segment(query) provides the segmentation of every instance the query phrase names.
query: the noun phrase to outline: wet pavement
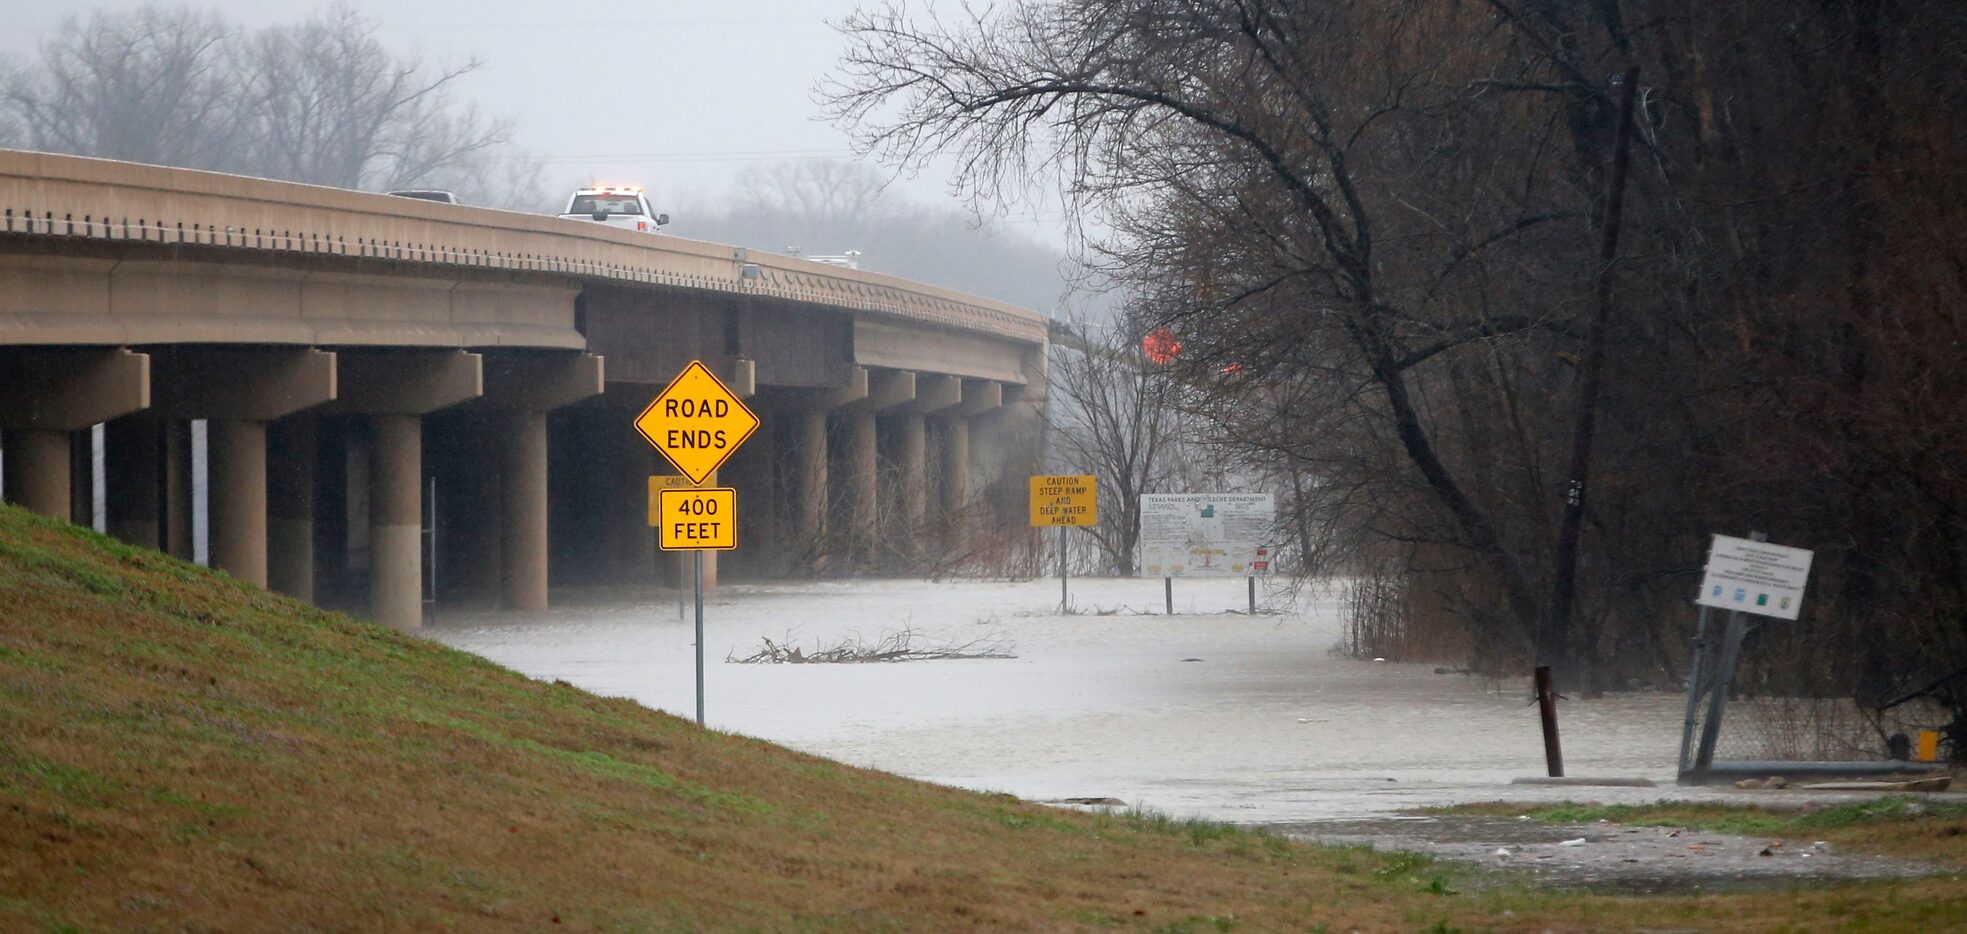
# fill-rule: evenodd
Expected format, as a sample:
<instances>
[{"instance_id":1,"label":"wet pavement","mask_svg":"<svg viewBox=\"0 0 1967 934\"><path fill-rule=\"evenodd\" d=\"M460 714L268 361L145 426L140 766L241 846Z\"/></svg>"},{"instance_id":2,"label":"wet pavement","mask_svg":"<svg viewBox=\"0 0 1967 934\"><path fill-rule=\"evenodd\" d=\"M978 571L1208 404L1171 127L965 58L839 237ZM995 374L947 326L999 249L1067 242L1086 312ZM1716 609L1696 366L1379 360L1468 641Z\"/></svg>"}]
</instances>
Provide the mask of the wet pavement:
<instances>
[{"instance_id":1,"label":"wet pavement","mask_svg":"<svg viewBox=\"0 0 1967 934\"><path fill-rule=\"evenodd\" d=\"M1626 827L1609 823L1579 825L1551 824L1525 818L1454 815L1418 815L1278 825L1275 829L1289 835L1337 845L1365 845L1382 851L1412 851L1458 861L1492 872L1524 877L1551 888L1605 890L1636 894L1709 892L1792 887L1812 881L1905 878L1930 874L1938 870L1925 864L1843 852L1822 841L1783 841L1659 827Z\"/></svg>"}]
</instances>

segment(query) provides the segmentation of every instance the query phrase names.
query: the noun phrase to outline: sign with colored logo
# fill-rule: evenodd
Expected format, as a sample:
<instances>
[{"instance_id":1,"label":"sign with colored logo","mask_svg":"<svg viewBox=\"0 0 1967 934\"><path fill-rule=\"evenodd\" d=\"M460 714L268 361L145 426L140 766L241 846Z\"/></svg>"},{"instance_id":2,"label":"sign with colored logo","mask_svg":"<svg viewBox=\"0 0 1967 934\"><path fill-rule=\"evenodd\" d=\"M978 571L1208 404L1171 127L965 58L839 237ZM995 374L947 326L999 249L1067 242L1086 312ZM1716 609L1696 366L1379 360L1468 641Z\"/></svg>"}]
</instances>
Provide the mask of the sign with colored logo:
<instances>
[{"instance_id":1,"label":"sign with colored logo","mask_svg":"<svg viewBox=\"0 0 1967 934\"><path fill-rule=\"evenodd\" d=\"M1199 493L1195 494L1145 494L1141 495L1140 566L1143 575L1161 577L1245 577L1267 572L1270 564L1267 544L1274 540L1275 503L1271 493Z\"/></svg>"},{"instance_id":2,"label":"sign with colored logo","mask_svg":"<svg viewBox=\"0 0 1967 934\"><path fill-rule=\"evenodd\" d=\"M672 488L659 490L657 496L659 543L662 550L730 550L736 548L736 491L732 488Z\"/></svg>"},{"instance_id":3,"label":"sign with colored logo","mask_svg":"<svg viewBox=\"0 0 1967 934\"><path fill-rule=\"evenodd\" d=\"M1030 477L1030 525L1036 527L1076 527L1096 525L1098 520L1097 499L1097 478L1092 475L1048 475Z\"/></svg>"},{"instance_id":4,"label":"sign with colored logo","mask_svg":"<svg viewBox=\"0 0 1967 934\"><path fill-rule=\"evenodd\" d=\"M702 485L757 429L761 421L699 361L693 360L649 405L634 421L637 431L668 458L673 465L693 482Z\"/></svg>"},{"instance_id":5,"label":"sign with colored logo","mask_svg":"<svg viewBox=\"0 0 1967 934\"><path fill-rule=\"evenodd\" d=\"M1790 620L1798 619L1814 553L1809 550L1720 535L1713 538L1705 573L1697 597L1697 604Z\"/></svg>"}]
</instances>

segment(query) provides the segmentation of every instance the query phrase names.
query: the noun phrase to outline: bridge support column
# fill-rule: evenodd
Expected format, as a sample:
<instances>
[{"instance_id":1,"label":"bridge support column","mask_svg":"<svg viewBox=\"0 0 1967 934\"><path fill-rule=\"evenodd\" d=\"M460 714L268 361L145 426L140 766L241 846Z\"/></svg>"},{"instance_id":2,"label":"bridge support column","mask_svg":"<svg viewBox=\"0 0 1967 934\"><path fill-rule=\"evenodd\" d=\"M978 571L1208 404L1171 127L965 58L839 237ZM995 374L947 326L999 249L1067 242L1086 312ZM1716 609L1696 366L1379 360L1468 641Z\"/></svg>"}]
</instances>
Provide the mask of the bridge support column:
<instances>
[{"instance_id":1,"label":"bridge support column","mask_svg":"<svg viewBox=\"0 0 1967 934\"><path fill-rule=\"evenodd\" d=\"M64 430L13 429L0 431L0 456L4 456L4 478L0 478L7 500L39 514L68 522L71 516L71 432Z\"/></svg>"},{"instance_id":2,"label":"bridge support column","mask_svg":"<svg viewBox=\"0 0 1967 934\"><path fill-rule=\"evenodd\" d=\"M945 425L943 456L945 509L952 546L961 548L968 542L973 517L968 514L972 491L971 419L1002 407L1003 385L994 380L961 380L961 401L951 409Z\"/></svg>"},{"instance_id":3,"label":"bridge support column","mask_svg":"<svg viewBox=\"0 0 1967 934\"><path fill-rule=\"evenodd\" d=\"M600 394L604 387L603 359L588 354L559 354L489 355L484 362L484 394L473 405L491 410L490 429L497 448L493 458L498 465L497 547L499 596L505 609L540 612L549 606L549 481L548 412Z\"/></svg>"},{"instance_id":4,"label":"bridge support column","mask_svg":"<svg viewBox=\"0 0 1967 934\"><path fill-rule=\"evenodd\" d=\"M303 601L313 602L315 589L315 473L318 451L319 421L306 414L275 421L269 429L267 452L268 537L267 546L267 575L270 588Z\"/></svg>"},{"instance_id":5,"label":"bridge support column","mask_svg":"<svg viewBox=\"0 0 1967 934\"><path fill-rule=\"evenodd\" d=\"M847 422L847 479L851 527L849 531L858 545L863 544L871 548L876 535L876 524L878 520L878 455L876 414L869 410L854 410L843 416Z\"/></svg>"},{"instance_id":6,"label":"bridge support column","mask_svg":"<svg viewBox=\"0 0 1967 934\"><path fill-rule=\"evenodd\" d=\"M760 412L762 425L726 467L731 473L731 485L740 490L739 550L736 555L751 574L758 575L776 567L781 551L781 537L777 432L770 413Z\"/></svg>"},{"instance_id":7,"label":"bridge support column","mask_svg":"<svg viewBox=\"0 0 1967 934\"><path fill-rule=\"evenodd\" d=\"M899 480L903 516L907 524L907 535L918 552L937 537L929 533L931 517L930 507L931 487L928 434L929 417L948 411L962 401L962 380L956 377L917 373L912 375L914 392L912 400L897 407L899 437L897 445ZM943 418L937 417L938 434L947 436Z\"/></svg>"},{"instance_id":8,"label":"bridge support column","mask_svg":"<svg viewBox=\"0 0 1967 934\"><path fill-rule=\"evenodd\" d=\"M826 411L819 409L802 410L794 414L798 513L795 533L802 546L808 546L824 533L828 499L828 452Z\"/></svg>"},{"instance_id":9,"label":"bridge support column","mask_svg":"<svg viewBox=\"0 0 1967 934\"><path fill-rule=\"evenodd\" d=\"M336 399L337 382L336 354L307 348L261 348L181 344L156 350L156 409L172 416L207 419L210 564L241 580L264 587L268 582L268 424L276 419Z\"/></svg>"},{"instance_id":10,"label":"bridge support column","mask_svg":"<svg viewBox=\"0 0 1967 934\"><path fill-rule=\"evenodd\" d=\"M264 587L267 582L267 505L266 422L246 419L215 419L208 423L210 531L210 554L212 566L248 583Z\"/></svg>"},{"instance_id":11,"label":"bridge support column","mask_svg":"<svg viewBox=\"0 0 1967 934\"><path fill-rule=\"evenodd\" d=\"M941 471L943 482L942 490L943 494L942 511L947 521L954 525L967 506L971 487L970 467L969 420L961 415L943 418L943 441Z\"/></svg>"},{"instance_id":12,"label":"bridge support column","mask_svg":"<svg viewBox=\"0 0 1967 934\"><path fill-rule=\"evenodd\" d=\"M547 421L544 411L508 412L503 421L500 456L502 527L500 531L500 594L503 605L509 609L536 611L547 609L548 601Z\"/></svg>"},{"instance_id":13,"label":"bridge support column","mask_svg":"<svg viewBox=\"0 0 1967 934\"><path fill-rule=\"evenodd\" d=\"M378 622L399 629L415 629L422 625L422 516L423 510L422 415L481 397L484 390L484 366L480 355L455 351L344 352L341 356L341 393L325 412L368 414L371 431L368 467L370 617Z\"/></svg>"},{"instance_id":14,"label":"bridge support column","mask_svg":"<svg viewBox=\"0 0 1967 934\"><path fill-rule=\"evenodd\" d=\"M899 438L898 466L903 518L906 523L906 534L912 537L918 535L926 522L928 497L927 466L926 417L918 413L905 413L897 417Z\"/></svg>"},{"instance_id":15,"label":"bridge support column","mask_svg":"<svg viewBox=\"0 0 1967 934\"><path fill-rule=\"evenodd\" d=\"M914 373L905 371L871 371L860 369L849 387L835 397L843 400L842 416L846 429L843 470L848 494L850 540L857 559L865 567L872 567L877 556L881 520L880 501L880 451L879 412L914 403L916 396L916 378Z\"/></svg>"},{"instance_id":16,"label":"bridge support column","mask_svg":"<svg viewBox=\"0 0 1967 934\"><path fill-rule=\"evenodd\" d=\"M370 614L379 622L397 629L417 629L422 623L422 455L421 416L390 413L371 417L373 435L370 465Z\"/></svg>"},{"instance_id":17,"label":"bridge support column","mask_svg":"<svg viewBox=\"0 0 1967 934\"><path fill-rule=\"evenodd\" d=\"M131 545L151 549L159 549L163 526L161 504L163 422L135 414L105 423L105 503L107 534Z\"/></svg>"},{"instance_id":18,"label":"bridge support column","mask_svg":"<svg viewBox=\"0 0 1967 934\"><path fill-rule=\"evenodd\" d=\"M72 433L150 406L150 357L119 348L74 348L0 347L0 372L8 377L0 382L0 458L6 462L2 478L6 499L38 513L67 521L73 516Z\"/></svg>"}]
</instances>

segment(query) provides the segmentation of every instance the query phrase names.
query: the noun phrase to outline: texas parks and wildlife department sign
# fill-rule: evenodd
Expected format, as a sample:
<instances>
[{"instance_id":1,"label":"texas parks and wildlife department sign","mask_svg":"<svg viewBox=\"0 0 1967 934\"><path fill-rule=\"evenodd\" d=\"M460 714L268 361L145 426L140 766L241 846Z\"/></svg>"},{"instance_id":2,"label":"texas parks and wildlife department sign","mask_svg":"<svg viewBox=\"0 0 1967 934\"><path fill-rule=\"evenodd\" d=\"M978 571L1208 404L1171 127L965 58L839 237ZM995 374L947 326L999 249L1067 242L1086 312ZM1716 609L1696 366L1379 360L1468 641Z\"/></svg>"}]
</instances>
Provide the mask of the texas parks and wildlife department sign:
<instances>
[{"instance_id":1,"label":"texas parks and wildlife department sign","mask_svg":"<svg viewBox=\"0 0 1967 934\"><path fill-rule=\"evenodd\" d=\"M1696 603L1706 606L1790 620L1798 619L1814 553L1809 550L1717 534L1713 537L1709 557Z\"/></svg>"}]
</instances>

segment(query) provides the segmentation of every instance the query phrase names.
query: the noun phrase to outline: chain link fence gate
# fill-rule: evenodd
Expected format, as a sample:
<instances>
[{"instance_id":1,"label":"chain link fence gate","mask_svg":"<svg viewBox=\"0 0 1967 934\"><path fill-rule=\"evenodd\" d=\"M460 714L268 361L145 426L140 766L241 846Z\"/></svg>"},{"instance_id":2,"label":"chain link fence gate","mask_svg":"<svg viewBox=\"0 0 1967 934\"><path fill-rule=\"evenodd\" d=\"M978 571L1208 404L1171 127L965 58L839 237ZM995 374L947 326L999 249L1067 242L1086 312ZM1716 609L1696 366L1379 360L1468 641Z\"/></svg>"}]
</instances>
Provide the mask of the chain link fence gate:
<instances>
[{"instance_id":1,"label":"chain link fence gate","mask_svg":"<svg viewBox=\"0 0 1967 934\"><path fill-rule=\"evenodd\" d=\"M1926 700L1877 707L1860 703L1836 669L1856 647L1825 643L1791 622L1702 607L1696 632L1679 764L1679 782L1689 784L1783 775L1848 776L1943 770L1944 763L1913 761L1911 748L1920 732L1937 729L1949 719L1945 708Z\"/></svg>"}]
</instances>

